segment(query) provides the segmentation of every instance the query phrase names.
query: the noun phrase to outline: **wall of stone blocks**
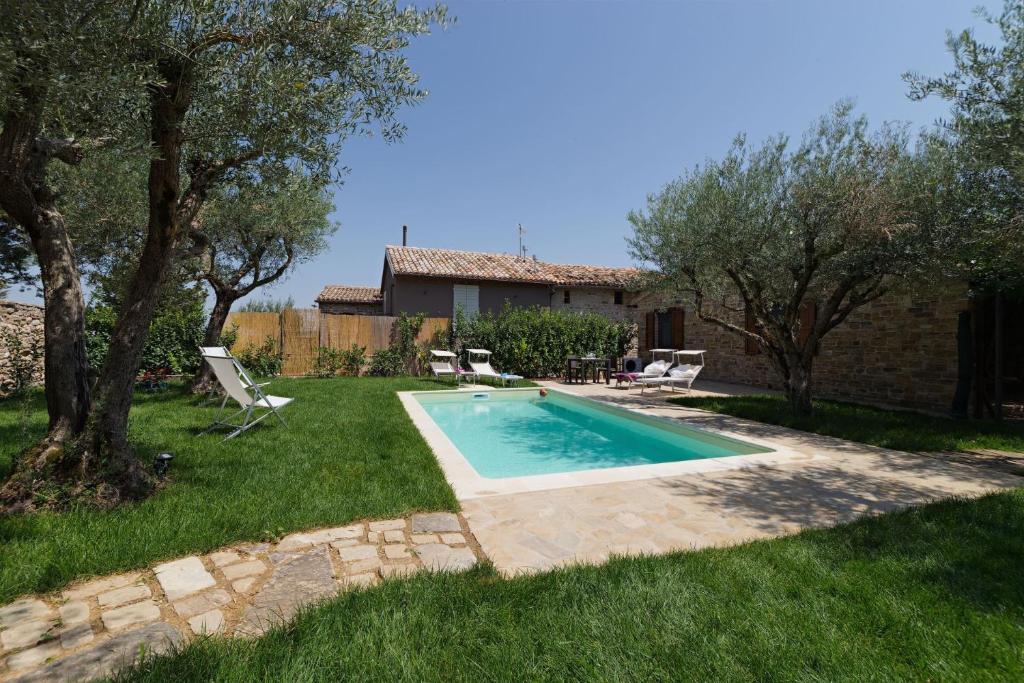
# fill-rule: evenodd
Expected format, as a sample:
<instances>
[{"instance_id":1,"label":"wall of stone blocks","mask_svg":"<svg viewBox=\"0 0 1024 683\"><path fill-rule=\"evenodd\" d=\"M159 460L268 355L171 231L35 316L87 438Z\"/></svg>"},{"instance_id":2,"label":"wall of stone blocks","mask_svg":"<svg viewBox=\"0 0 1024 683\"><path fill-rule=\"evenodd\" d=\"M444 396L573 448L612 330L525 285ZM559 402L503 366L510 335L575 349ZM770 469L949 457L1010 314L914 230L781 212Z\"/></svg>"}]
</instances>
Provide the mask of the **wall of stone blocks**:
<instances>
[{"instance_id":1,"label":"wall of stone blocks","mask_svg":"<svg viewBox=\"0 0 1024 683\"><path fill-rule=\"evenodd\" d=\"M957 379L957 316L969 306L966 284L954 284L949 286L920 288L912 292L887 295L853 312L846 321L825 336L814 364L813 375L814 393L821 397L945 413L949 410ZM706 366L701 378L780 389L782 383L764 355L747 355L742 337L700 320L688 306L686 325L686 346L707 349ZM743 314L732 314L730 321L742 326Z\"/></svg>"},{"instance_id":2,"label":"wall of stone blocks","mask_svg":"<svg viewBox=\"0 0 1024 683\"><path fill-rule=\"evenodd\" d=\"M31 357L31 349L37 349L37 360L33 374L33 383L43 382L43 362L42 357L43 335L43 308L39 306L16 303L8 301L0 301L0 396L6 396L12 388L14 359L16 353L27 359ZM21 347L20 352L10 341L9 335L13 335L18 341Z\"/></svg>"}]
</instances>

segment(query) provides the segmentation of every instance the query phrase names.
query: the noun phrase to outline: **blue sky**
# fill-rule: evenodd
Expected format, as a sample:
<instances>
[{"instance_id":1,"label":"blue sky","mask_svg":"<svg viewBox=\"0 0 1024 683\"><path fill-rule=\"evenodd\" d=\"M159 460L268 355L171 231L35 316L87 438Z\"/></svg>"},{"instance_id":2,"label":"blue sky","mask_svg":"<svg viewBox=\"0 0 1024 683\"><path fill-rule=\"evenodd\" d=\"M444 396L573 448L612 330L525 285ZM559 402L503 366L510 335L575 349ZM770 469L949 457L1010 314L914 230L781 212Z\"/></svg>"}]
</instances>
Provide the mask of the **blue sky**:
<instances>
[{"instance_id":1,"label":"blue sky","mask_svg":"<svg viewBox=\"0 0 1024 683\"><path fill-rule=\"evenodd\" d=\"M421 104L400 113L409 130L403 141L389 145L379 138L351 140L342 156L351 171L336 192L334 218L343 224L326 253L298 268L287 281L252 296L294 297L297 306L309 307L324 284L379 284L384 245L400 243L402 224L409 224L411 245L513 253L518 248L516 224L525 226L527 251L546 261L629 266L627 211L644 205L646 195L706 158L721 155L737 132L745 131L754 141L778 132L798 134L839 99L851 97L872 122L900 120L924 127L946 112L943 102L910 102L900 74L909 69L937 75L950 68L944 31L979 25L972 0L681 0L674 2L451 2L457 25L414 42L407 55L431 95Z\"/></svg>"}]
</instances>

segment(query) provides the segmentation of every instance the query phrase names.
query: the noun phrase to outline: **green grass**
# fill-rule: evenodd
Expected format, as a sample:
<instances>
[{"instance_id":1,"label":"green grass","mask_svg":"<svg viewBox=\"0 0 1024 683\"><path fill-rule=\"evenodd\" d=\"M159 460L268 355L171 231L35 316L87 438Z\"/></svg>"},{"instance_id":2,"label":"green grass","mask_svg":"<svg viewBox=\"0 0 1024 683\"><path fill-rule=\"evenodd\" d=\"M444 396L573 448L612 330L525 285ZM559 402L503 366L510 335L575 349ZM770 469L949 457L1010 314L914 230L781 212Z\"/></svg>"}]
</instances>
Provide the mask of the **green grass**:
<instances>
[{"instance_id":1,"label":"green grass","mask_svg":"<svg viewBox=\"0 0 1024 683\"><path fill-rule=\"evenodd\" d=\"M814 402L814 414L810 416L795 415L789 408L784 398L778 396L753 395L732 397L684 397L669 399L671 403L730 415L757 421L894 449L912 451L959 451L975 449L993 449L1024 452L1024 423L1016 422L995 423L990 421L956 420L912 412L878 408L832 401L819 400Z\"/></svg>"},{"instance_id":2,"label":"green grass","mask_svg":"<svg viewBox=\"0 0 1024 683\"><path fill-rule=\"evenodd\" d=\"M1018 490L971 501L948 501L833 528L731 548L635 559L620 559L599 567L574 568L505 581L484 568L463 576L436 575L386 583L369 591L350 593L304 613L296 621L257 640L199 639L177 654L153 660L121 677L125 680L312 681L357 680L463 681L500 680L1024 680L1024 586L1019 573L1024 560L1024 492Z\"/></svg>"},{"instance_id":3,"label":"green grass","mask_svg":"<svg viewBox=\"0 0 1024 683\"><path fill-rule=\"evenodd\" d=\"M283 411L290 424L287 429L269 419L251 431L226 443L216 434L197 436L213 419L217 408L201 405L177 386L162 394L138 394L131 415L130 433L139 455L147 459L164 449L175 453L169 485L146 501L108 512L91 510L0 517L0 605L23 593L55 589L76 578L146 566L161 559L210 550L240 540L259 540L270 534L346 523L355 519L395 517L419 510L457 510L457 503L433 455L405 413L395 391L439 388L438 383L413 379L341 378L333 379L276 379L269 388L275 394L297 399ZM9 472L12 457L46 430L46 410L40 392L23 399L0 402L0 479Z\"/></svg>"}]
</instances>

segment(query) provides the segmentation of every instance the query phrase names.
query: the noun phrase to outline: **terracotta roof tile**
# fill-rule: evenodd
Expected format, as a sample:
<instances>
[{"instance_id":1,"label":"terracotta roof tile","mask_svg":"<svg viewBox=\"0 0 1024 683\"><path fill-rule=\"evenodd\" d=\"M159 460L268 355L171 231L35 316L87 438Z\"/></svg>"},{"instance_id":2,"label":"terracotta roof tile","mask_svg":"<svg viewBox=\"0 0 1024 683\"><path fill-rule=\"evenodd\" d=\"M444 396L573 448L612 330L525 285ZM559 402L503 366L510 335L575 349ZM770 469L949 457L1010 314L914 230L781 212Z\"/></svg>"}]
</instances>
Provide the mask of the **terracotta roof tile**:
<instances>
[{"instance_id":1,"label":"terracotta roof tile","mask_svg":"<svg viewBox=\"0 0 1024 683\"><path fill-rule=\"evenodd\" d=\"M317 303L379 303L383 298L379 287L371 287L336 285L329 285L324 287L316 299Z\"/></svg>"},{"instance_id":2,"label":"terracotta roof tile","mask_svg":"<svg viewBox=\"0 0 1024 683\"><path fill-rule=\"evenodd\" d=\"M445 249L387 246L386 253L394 274L442 278L459 278L472 280L532 283L560 286L624 288L628 287L640 273L639 269L550 263L506 254L475 252Z\"/></svg>"}]
</instances>

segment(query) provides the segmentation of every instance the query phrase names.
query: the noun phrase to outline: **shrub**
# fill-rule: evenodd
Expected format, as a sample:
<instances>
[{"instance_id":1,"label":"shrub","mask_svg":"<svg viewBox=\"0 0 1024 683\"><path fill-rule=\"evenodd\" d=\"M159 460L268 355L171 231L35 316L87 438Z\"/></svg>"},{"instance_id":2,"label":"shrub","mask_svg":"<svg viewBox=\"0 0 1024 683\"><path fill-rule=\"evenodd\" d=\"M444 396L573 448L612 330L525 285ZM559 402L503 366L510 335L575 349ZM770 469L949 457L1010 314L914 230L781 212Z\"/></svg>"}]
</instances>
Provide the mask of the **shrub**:
<instances>
[{"instance_id":1,"label":"shrub","mask_svg":"<svg viewBox=\"0 0 1024 683\"><path fill-rule=\"evenodd\" d=\"M280 374L283 362L278 349L277 340L269 334L260 346L248 343L236 356L240 364L253 375L259 377L271 377Z\"/></svg>"},{"instance_id":2,"label":"shrub","mask_svg":"<svg viewBox=\"0 0 1024 683\"><path fill-rule=\"evenodd\" d=\"M330 347L325 347L321 346L318 349L312 370L312 374L317 377L325 378L335 376L342 367L341 351Z\"/></svg>"},{"instance_id":3,"label":"shrub","mask_svg":"<svg viewBox=\"0 0 1024 683\"><path fill-rule=\"evenodd\" d=\"M379 376L391 376L405 374L418 375L421 367L419 349L417 345L417 340L425 318L424 313L410 316L403 312L393 325L392 329L390 346L375 353L371 360L369 374Z\"/></svg>"},{"instance_id":4,"label":"shrub","mask_svg":"<svg viewBox=\"0 0 1024 683\"><path fill-rule=\"evenodd\" d=\"M340 351L341 357L341 366L344 373L353 376L358 376L366 362L366 347L353 344L350 349Z\"/></svg>"},{"instance_id":5,"label":"shrub","mask_svg":"<svg viewBox=\"0 0 1024 683\"><path fill-rule=\"evenodd\" d=\"M493 352L492 362L498 369L531 377L542 377L562 374L567 356L595 354L599 357L621 357L633 342L637 332L636 323L615 321L598 314L560 311L542 307L516 308L507 304L499 314L484 313L470 318L457 311L448 333L448 345L459 354L466 348L486 348Z\"/></svg>"},{"instance_id":6,"label":"shrub","mask_svg":"<svg viewBox=\"0 0 1024 683\"><path fill-rule=\"evenodd\" d=\"M140 373L162 371L166 374L182 375L192 374L198 369L201 360L197 348L203 344L207 316L201 301L195 301L183 306L169 306L159 312L152 320L140 365ZM86 349L88 361L93 372L98 371L104 361L116 321L119 313L113 305L101 303L88 306L86 313Z\"/></svg>"},{"instance_id":7,"label":"shrub","mask_svg":"<svg viewBox=\"0 0 1024 683\"><path fill-rule=\"evenodd\" d=\"M0 395L20 396L33 382L37 377L43 355L43 347L40 339L31 338L26 342L13 329L4 329L0 339L7 349L10 369L6 384L0 384Z\"/></svg>"}]
</instances>

